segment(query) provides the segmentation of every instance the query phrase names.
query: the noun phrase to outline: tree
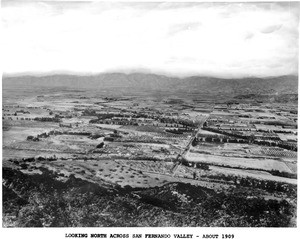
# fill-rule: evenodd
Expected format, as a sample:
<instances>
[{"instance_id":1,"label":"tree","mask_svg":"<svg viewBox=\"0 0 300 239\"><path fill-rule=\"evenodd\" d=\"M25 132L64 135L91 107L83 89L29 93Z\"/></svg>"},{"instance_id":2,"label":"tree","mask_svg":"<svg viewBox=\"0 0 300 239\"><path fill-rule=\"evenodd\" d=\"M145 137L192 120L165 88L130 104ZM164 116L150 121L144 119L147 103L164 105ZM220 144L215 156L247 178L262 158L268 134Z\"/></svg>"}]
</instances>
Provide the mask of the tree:
<instances>
[{"instance_id":1,"label":"tree","mask_svg":"<svg viewBox=\"0 0 300 239\"><path fill-rule=\"evenodd\" d=\"M192 146L195 147L197 145L197 141L195 137L192 142Z\"/></svg>"},{"instance_id":2,"label":"tree","mask_svg":"<svg viewBox=\"0 0 300 239\"><path fill-rule=\"evenodd\" d=\"M102 143L98 144L96 148L103 148L104 146L104 142L100 142Z\"/></svg>"}]
</instances>

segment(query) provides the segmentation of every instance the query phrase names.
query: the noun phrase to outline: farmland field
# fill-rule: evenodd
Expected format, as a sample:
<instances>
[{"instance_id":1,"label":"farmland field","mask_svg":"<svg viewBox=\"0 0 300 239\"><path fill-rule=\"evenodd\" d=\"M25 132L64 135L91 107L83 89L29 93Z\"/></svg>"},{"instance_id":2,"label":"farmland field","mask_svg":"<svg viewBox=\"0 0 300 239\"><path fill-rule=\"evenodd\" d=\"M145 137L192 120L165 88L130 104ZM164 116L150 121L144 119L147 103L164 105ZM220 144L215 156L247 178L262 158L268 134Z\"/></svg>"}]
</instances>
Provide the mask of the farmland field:
<instances>
[{"instance_id":1,"label":"farmland field","mask_svg":"<svg viewBox=\"0 0 300 239\"><path fill-rule=\"evenodd\" d=\"M193 153L189 152L186 156L186 157L188 161L209 163L224 166L228 166L242 168L246 168L244 169L251 168L257 169L272 170L277 170L290 173L291 171L286 165L285 163L277 160L267 159L244 158L229 157L213 156L212 156L204 154Z\"/></svg>"}]
</instances>

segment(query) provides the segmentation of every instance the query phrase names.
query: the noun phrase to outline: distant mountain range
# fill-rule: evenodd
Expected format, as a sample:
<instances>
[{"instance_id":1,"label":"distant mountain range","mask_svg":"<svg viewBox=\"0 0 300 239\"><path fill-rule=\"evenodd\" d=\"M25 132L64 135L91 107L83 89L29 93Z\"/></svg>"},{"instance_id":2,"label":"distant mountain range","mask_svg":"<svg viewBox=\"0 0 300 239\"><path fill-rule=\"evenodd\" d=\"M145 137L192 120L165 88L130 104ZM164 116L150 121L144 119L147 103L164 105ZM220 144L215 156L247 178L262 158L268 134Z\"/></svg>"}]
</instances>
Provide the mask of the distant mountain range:
<instances>
[{"instance_id":1,"label":"distant mountain range","mask_svg":"<svg viewBox=\"0 0 300 239\"><path fill-rule=\"evenodd\" d=\"M68 75L64 74L58 75L34 76L17 76L13 77L3 76L3 89L23 86L42 87L61 87L81 89L98 89L117 88L137 90L145 89L146 90L160 90L177 91L200 92L230 93L239 94L249 93L262 94L298 94L298 76L290 75L274 77L260 78L224 79L220 78L197 76L183 78L171 77L161 75L140 73L124 74L126 73L103 73L105 74L89 75L80 76L78 75Z\"/></svg>"}]
</instances>

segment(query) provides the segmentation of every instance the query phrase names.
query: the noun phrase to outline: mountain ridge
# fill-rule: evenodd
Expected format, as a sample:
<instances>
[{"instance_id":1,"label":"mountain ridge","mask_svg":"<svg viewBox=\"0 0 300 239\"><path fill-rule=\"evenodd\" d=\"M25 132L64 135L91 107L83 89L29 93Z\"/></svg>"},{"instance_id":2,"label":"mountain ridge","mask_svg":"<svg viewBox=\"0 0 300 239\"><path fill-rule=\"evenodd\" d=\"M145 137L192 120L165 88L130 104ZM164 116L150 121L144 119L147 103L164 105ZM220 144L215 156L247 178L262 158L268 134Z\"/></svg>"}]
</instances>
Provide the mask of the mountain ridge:
<instances>
[{"instance_id":1,"label":"mountain ridge","mask_svg":"<svg viewBox=\"0 0 300 239\"><path fill-rule=\"evenodd\" d=\"M274 77L267 77L263 78L255 77L240 78L234 79L221 78L206 76L194 76L181 78L149 73L129 73L129 74L115 72L117 73L106 73L91 75L54 74L53 75L35 76L26 75L24 76L3 76L2 83L4 89L19 86L29 85L37 87L60 87L90 89L123 88L157 90L164 90L211 91L233 93L251 92L262 93L298 93L298 76L292 75L286 75Z\"/></svg>"}]
</instances>

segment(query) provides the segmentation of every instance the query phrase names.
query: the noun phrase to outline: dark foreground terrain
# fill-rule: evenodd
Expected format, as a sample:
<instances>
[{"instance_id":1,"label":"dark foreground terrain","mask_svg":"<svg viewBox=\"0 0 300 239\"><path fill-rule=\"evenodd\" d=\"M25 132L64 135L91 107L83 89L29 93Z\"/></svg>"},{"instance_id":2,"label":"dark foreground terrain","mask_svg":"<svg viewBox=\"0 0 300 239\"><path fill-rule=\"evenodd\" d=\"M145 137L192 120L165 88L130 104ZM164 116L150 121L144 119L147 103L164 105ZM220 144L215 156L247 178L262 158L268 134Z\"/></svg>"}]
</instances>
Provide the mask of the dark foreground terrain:
<instances>
[{"instance_id":1,"label":"dark foreground terrain","mask_svg":"<svg viewBox=\"0 0 300 239\"><path fill-rule=\"evenodd\" d=\"M138 226L195 226L206 227L210 226L229 227L247 227L251 226L262 227L295 227L295 200L275 200L249 196L242 189L218 193L212 190L198 186L180 183L170 183L160 187L142 189L127 187L123 188L116 186L112 187L102 186L70 176L66 182L57 181L58 175L45 169L41 175L36 174L32 175L23 174L21 170L3 167L3 226L24 227L70 227L125 226L129 227Z\"/></svg>"}]
</instances>

